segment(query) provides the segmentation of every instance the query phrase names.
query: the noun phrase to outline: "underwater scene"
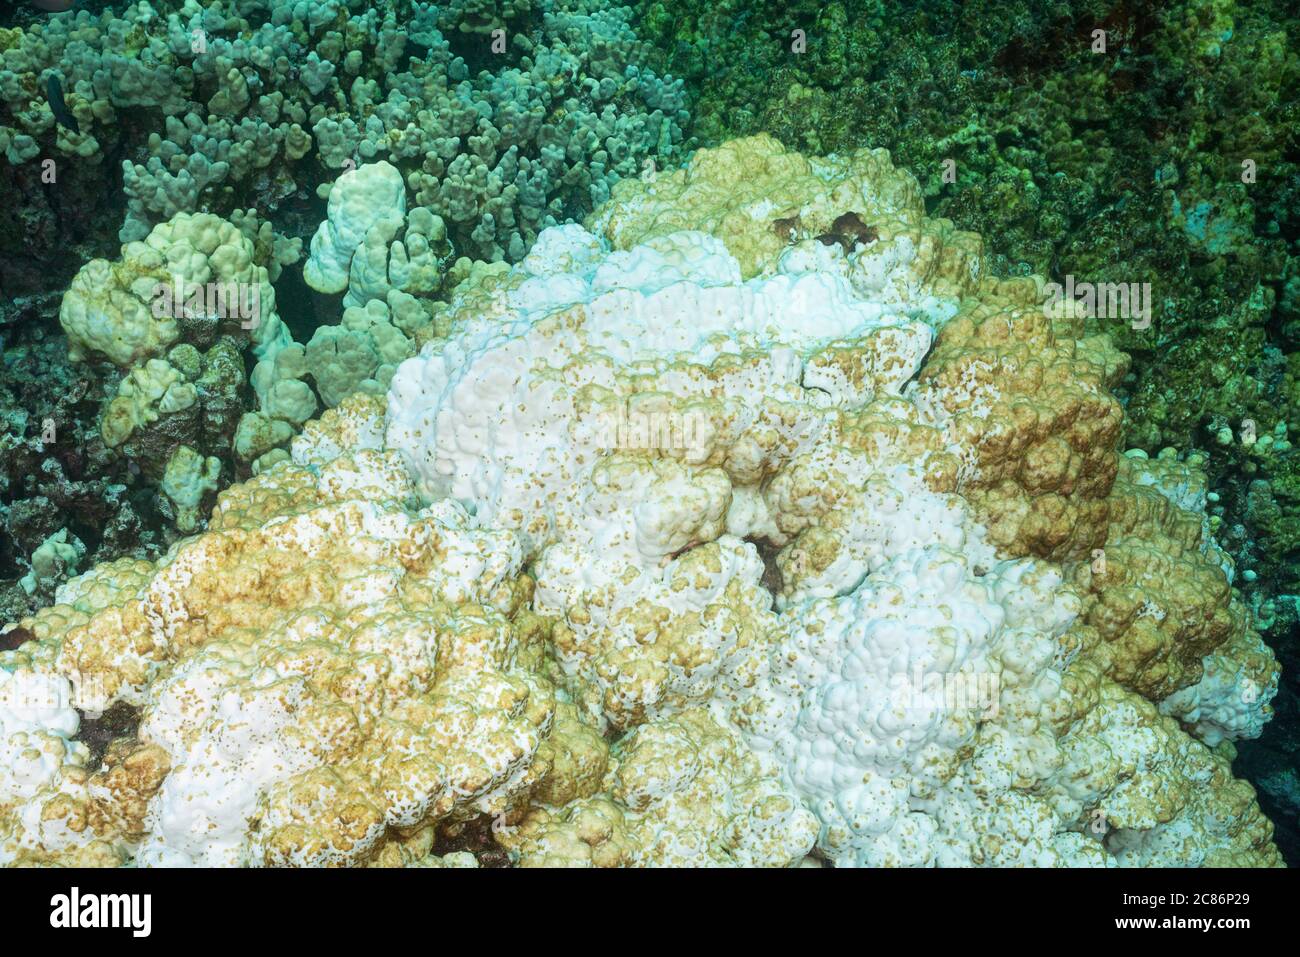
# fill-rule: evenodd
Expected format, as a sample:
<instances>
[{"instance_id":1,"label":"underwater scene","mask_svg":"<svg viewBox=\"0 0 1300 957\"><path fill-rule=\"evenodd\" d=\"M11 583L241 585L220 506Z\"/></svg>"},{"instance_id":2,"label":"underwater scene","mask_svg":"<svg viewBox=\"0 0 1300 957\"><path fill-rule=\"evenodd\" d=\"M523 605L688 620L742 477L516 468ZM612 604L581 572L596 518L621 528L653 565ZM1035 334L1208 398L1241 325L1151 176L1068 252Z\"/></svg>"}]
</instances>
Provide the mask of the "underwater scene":
<instances>
[{"instance_id":1,"label":"underwater scene","mask_svg":"<svg viewBox=\"0 0 1300 957\"><path fill-rule=\"evenodd\" d=\"M118 0L10 0L0 13L0 865L47 867L1234 868L1300 866L1300 325L1300 10L1289 0Z\"/></svg>"}]
</instances>

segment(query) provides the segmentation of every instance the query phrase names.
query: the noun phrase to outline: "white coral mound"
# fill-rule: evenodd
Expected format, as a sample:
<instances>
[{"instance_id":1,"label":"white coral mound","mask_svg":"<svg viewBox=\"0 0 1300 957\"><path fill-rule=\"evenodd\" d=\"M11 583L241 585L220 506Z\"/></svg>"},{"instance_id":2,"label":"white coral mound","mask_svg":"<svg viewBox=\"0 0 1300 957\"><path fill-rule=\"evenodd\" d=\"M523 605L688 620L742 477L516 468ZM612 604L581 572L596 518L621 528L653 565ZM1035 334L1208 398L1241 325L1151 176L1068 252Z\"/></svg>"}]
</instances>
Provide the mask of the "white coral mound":
<instances>
[{"instance_id":1,"label":"white coral mound","mask_svg":"<svg viewBox=\"0 0 1300 957\"><path fill-rule=\"evenodd\" d=\"M1070 670L1098 678L1079 658L1081 601L1051 563L1000 557L955 483L975 459L935 393L914 382L933 337L958 304L927 293L902 254L795 241L773 267L748 280L722 240L700 232L669 232L619 252L577 225L543 231L533 252L508 274L467 282L452 303L450 333L398 368L388 398L388 444L402 452L425 497L458 499L482 525L521 531L537 582L534 608L561 620L553 651L586 720L615 735L704 707L774 768L820 823L816 847L828 859L847 865L1104 864L1133 839L1088 825L1123 776L1077 767L1074 718L1092 703ZM547 811L524 828L523 847L563 841L570 820ZM1213 843L1187 806L1173 801L1145 830L1173 821ZM1149 763L1140 738L1129 762L1145 769L1147 786L1168 786L1168 768Z\"/></svg>"},{"instance_id":2,"label":"white coral mound","mask_svg":"<svg viewBox=\"0 0 1300 957\"><path fill-rule=\"evenodd\" d=\"M1248 865L1280 861L1250 786L1231 777L1228 740L1259 730L1277 681L1277 666L1234 600L1199 515L1161 489L1196 482L1168 464L1153 472L1116 454L1122 413L1107 389L1123 374L1123 358L1068 311L1047 311L1035 281L984 277L976 238L924 217L919 189L878 151L808 162L761 137L699 152L686 170L622 184L591 226L552 227L516 267L458 264L456 288L392 378L386 401L359 391L304 428L291 455L223 493L205 533L178 543L160 562L104 565L67 584L0 663L0 860L26 863L345 865L439 863L436 841L480 826L517 864L554 866L855 865ZM77 680L140 712L139 733L113 743L95 767L76 740L76 712L14 708L5 688L21 675L64 689ZM352 244L331 210L318 262Z\"/></svg>"},{"instance_id":3,"label":"white coral mound","mask_svg":"<svg viewBox=\"0 0 1300 957\"><path fill-rule=\"evenodd\" d=\"M590 473L600 453L637 445L651 446L695 465L729 455L738 436L761 429L761 439L792 447L837 404L900 391L929 347L930 328L902 312L856 297L845 274L795 271L742 283L738 264L721 242L703 233L680 232L621 253L611 253L577 224L545 230L508 284L487 294L453 336L400 368L390 390L390 444L404 452L424 491L432 497L452 496L472 505L483 521L522 527L543 544L562 511L575 507L567 492L580 474ZM644 515L638 542L651 561L686 544L652 523L666 516ZM872 344L851 381L828 358L838 340L866 340ZM758 421L757 394L809 404L785 421ZM759 476L766 452L755 444L748 468Z\"/></svg>"}]
</instances>

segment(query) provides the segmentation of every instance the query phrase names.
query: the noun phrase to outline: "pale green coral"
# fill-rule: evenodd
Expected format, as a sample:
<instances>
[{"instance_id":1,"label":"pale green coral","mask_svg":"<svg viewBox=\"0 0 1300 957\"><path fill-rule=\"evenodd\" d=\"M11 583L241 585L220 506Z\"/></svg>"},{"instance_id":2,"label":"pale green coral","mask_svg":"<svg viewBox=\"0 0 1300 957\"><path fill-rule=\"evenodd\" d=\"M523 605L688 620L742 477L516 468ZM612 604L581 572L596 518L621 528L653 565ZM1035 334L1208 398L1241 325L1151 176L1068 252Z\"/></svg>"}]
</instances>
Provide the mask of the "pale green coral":
<instances>
[{"instance_id":1,"label":"pale green coral","mask_svg":"<svg viewBox=\"0 0 1300 957\"><path fill-rule=\"evenodd\" d=\"M190 532L198 528L201 519L200 508L205 496L216 491L218 487L222 468L221 461L214 456L204 457L188 446L179 446L168 460L160 487L171 506L177 528L183 532Z\"/></svg>"},{"instance_id":2,"label":"pale green coral","mask_svg":"<svg viewBox=\"0 0 1300 957\"><path fill-rule=\"evenodd\" d=\"M386 390L399 363L415 354L417 348L407 333L417 331L408 322L404 331L390 312L389 306L384 300L372 299L364 306L350 306L345 311L340 326L320 326L306 348L307 366L322 400L327 407L335 406L348 395L358 391L381 396ZM390 301L401 304L400 294L390 291Z\"/></svg>"},{"instance_id":3,"label":"pale green coral","mask_svg":"<svg viewBox=\"0 0 1300 957\"><path fill-rule=\"evenodd\" d=\"M127 440L135 429L156 422L161 415L182 411L194 405L198 397L196 388L183 374L163 359L150 359L144 365L134 368L120 383L117 397L107 405L101 425L102 436L109 447L117 447Z\"/></svg>"},{"instance_id":4,"label":"pale green coral","mask_svg":"<svg viewBox=\"0 0 1300 957\"><path fill-rule=\"evenodd\" d=\"M21 586L29 595L60 581L76 573L78 564L85 553L85 546L64 527L46 539L31 556L29 573L20 580Z\"/></svg>"}]
</instances>

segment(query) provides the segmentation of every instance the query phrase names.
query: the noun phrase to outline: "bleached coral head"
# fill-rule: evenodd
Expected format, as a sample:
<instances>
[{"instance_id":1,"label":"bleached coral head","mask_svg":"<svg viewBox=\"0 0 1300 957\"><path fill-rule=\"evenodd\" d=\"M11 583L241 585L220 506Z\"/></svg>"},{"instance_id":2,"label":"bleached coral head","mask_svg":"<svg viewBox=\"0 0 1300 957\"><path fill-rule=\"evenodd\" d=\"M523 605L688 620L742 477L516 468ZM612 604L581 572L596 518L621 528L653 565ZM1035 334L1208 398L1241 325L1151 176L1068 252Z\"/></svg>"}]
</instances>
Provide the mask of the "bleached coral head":
<instances>
[{"instance_id":1,"label":"bleached coral head","mask_svg":"<svg viewBox=\"0 0 1300 957\"><path fill-rule=\"evenodd\" d=\"M1044 314L1038 283L984 277L976 239L925 217L916 184L877 151L810 161L761 138L699 152L687 169L623 186L588 225L550 228L516 267L472 267L381 401L358 392L306 427L279 460L221 496L207 529L157 562L100 567L59 590L60 603L21 623L32 639L0 657L4 675L36 674L55 684L93 678L108 700L140 709L140 730L92 769L72 739L76 724L60 709L15 719L0 705L4 753L33 755L0 789L0 850L7 860L255 864L346 864L427 861L435 836L477 819L521 865L795 865L811 855L843 865L1276 864L1270 828L1218 742L1259 731L1277 670L1234 599L1200 517L1165 483L1116 455L1121 410L1109 391L1125 364L1073 317Z\"/></svg>"},{"instance_id":2,"label":"bleached coral head","mask_svg":"<svg viewBox=\"0 0 1300 957\"><path fill-rule=\"evenodd\" d=\"M551 647L582 716L613 733L656 725L702 707L742 735L819 819L818 851L841 864L1106 864L1132 843L1126 828L1089 828L1090 816L1117 806L1117 776L1080 777L1079 759L1092 745L1084 718L1099 699L1154 692L1128 674L1124 631L1112 646L1098 633L1103 598L1074 585L1092 546L1109 544L1122 565L1134 534L1167 535L1159 524L1133 529L1125 485L1114 495L1118 407L1107 391L1124 366L1104 341L1084 338L1080 323L1044 316L1036 284L984 278L975 240L925 218L913 183L876 154L807 162L760 138L701 153L684 172L622 186L589 225L551 228L514 270L475 273L452 298L446 334L399 368L388 397L388 445L401 450L423 496L461 501L481 524L520 530L537 580L534 607L560 620ZM1268 711L1258 700L1233 716L1222 677L1242 655L1221 645L1225 662L1205 658L1206 682L1168 701L1167 709L1206 717L1193 729L1214 743L1228 726L1247 733ZM1211 826L1191 792L1170 800L1144 827L1200 835L1214 855L1270 857L1249 812L1237 828ZM1219 759L1146 706L1154 734L1113 741L1146 789L1180 786L1161 754L1176 741L1207 768ZM612 808L532 816L523 846L550 855L579 820L605 822L614 858L627 834ZM1172 640L1148 666L1188 689L1204 651L1231 634L1228 616L1215 638L1184 654ZM1250 643L1252 680L1266 683L1272 666ZM1199 551L1184 574L1217 574ZM1155 605L1180 601L1176 594L1152 592Z\"/></svg>"}]
</instances>

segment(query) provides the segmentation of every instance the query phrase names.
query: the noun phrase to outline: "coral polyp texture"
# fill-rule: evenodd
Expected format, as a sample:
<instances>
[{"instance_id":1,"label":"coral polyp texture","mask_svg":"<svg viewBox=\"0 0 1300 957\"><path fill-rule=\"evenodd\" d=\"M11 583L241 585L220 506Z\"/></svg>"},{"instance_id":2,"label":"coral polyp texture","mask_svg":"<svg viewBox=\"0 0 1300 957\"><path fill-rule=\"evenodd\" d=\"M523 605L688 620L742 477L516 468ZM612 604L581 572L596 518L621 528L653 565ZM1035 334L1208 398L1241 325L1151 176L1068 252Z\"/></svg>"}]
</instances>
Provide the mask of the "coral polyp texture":
<instances>
[{"instance_id":1,"label":"coral polyp texture","mask_svg":"<svg viewBox=\"0 0 1300 957\"><path fill-rule=\"evenodd\" d=\"M684 140L685 98L680 82L654 74L645 64L647 52L629 26L630 9L584 0L482 4L347 0L305 3L300 0L142 0L115 13L82 11L35 25L0 46L0 153L14 167L5 176L25 185L24 163L50 155L82 177L106 163L120 142L130 148L118 164L126 199L121 241L137 240L178 212L228 212L245 204L275 210L323 165L332 171L376 160L396 162L412 191L446 221L461 252L517 258L545 225L588 212L608 195L610 185L652 157L668 163ZM74 131L37 92L52 78L61 83Z\"/></svg>"},{"instance_id":2,"label":"coral polyp texture","mask_svg":"<svg viewBox=\"0 0 1300 957\"><path fill-rule=\"evenodd\" d=\"M343 398L289 441L286 454L220 495L206 527L153 563L127 560L95 567L58 588L55 604L10 627L0 662L0 862L264 865L467 865L455 837L486 826L496 849L518 866L1276 865L1281 862L1251 786L1231 776L1232 741L1259 734L1277 687L1277 666L1230 590L1231 563L1213 544L1195 465L1120 451L1121 409L1110 392L1128 361L1067 305L1051 304L1039 279L989 276L978 236L925 216L918 184L881 150L804 158L762 135L699 151L685 168L623 180L585 223L544 228L519 263L458 267L447 307L412 334L420 353L398 364L383 399L370 387ZM137 729L94 756L81 739L85 712L123 707L138 715ZM311 254L338 292L345 249L360 242L331 216Z\"/></svg>"},{"instance_id":3,"label":"coral polyp texture","mask_svg":"<svg viewBox=\"0 0 1300 957\"><path fill-rule=\"evenodd\" d=\"M649 69L649 50L630 29L631 9L598 0L446 0L146 0L108 4L95 0L58 13L6 9L0 32L0 195L15 200L0 207L0 346L62 379L76 400L26 402L11 412L14 448L4 446L0 493L0 604L5 618L32 611L66 577L67 561L34 567L37 549L60 532L91 557L156 556L180 536L200 529L219 489L288 457L287 442L306 420L356 387L383 393L397 363L415 353L403 337L427 319L411 298L440 295L448 268L460 257L515 261L545 227L588 215L619 178L678 163L691 143L682 82ZM201 272L241 290L277 282L286 324L302 341L243 355L249 334L160 314L144 280L163 265L188 284ZM236 230L250 249L219 236L226 259L182 261L185 245L164 249L198 220L209 235ZM323 216L323 188L338 177L328 233L302 271L293 267ZM363 189L359 217L346 172L385 170L383 201ZM339 327L338 291L346 308L381 301L390 314ZM58 316L62 317L69 362L37 344ZM242 275L250 255L265 277ZM35 592L17 584L32 573ZM61 442L44 438L51 421Z\"/></svg>"},{"instance_id":4,"label":"coral polyp texture","mask_svg":"<svg viewBox=\"0 0 1300 957\"><path fill-rule=\"evenodd\" d=\"M245 389L244 348L257 362L254 379L261 414L299 426L317 412L317 401L307 384L294 379L274 380L275 358L295 345L278 315L270 274L282 260L297 260L297 243L282 246L277 260L274 248L256 243L260 231L255 215L247 213L234 222L206 213L179 213L151 230L146 239L125 244L115 262L95 258L77 273L62 301L59 317L73 361L105 360L123 373L116 395L104 405L99 428L104 445L125 455L148 476L158 480L170 518L181 532L192 532L202 523L201 508L219 486L224 463L218 453L228 453L242 416Z\"/></svg>"}]
</instances>

